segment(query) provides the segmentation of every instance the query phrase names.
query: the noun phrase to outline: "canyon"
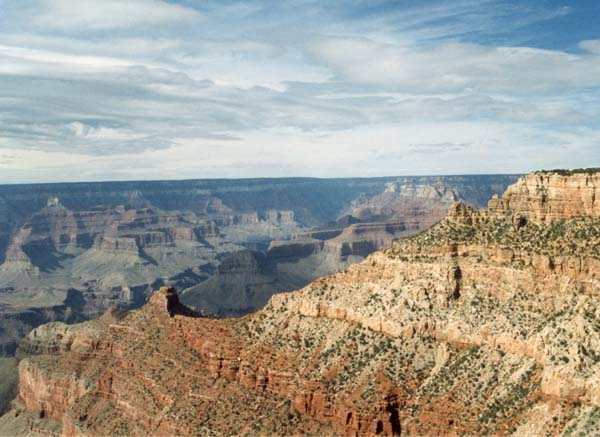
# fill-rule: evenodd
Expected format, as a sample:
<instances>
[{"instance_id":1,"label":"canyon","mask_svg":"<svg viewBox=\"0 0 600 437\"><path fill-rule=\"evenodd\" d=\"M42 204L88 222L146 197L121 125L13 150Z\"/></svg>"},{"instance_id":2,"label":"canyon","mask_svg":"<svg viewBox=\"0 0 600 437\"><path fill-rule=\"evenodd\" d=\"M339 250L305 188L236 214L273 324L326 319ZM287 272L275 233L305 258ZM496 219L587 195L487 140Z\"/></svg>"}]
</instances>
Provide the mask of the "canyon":
<instances>
[{"instance_id":1,"label":"canyon","mask_svg":"<svg viewBox=\"0 0 600 437\"><path fill-rule=\"evenodd\" d=\"M463 198L473 205L481 205L482 199L503 191L515 176L452 176L357 179L271 179L120 182L0 186L0 350L3 356L14 356L19 340L38 324L58 320L70 323L97 316L110 308L136 308L143 304L150 293L162 285L173 285L182 291L182 299L203 313L222 316L242 315L262 307L273 293L302 287L317 277L337 271L390 244L393 238L422 230L443 216L443 212L454 199ZM374 207L385 210L374 215Z\"/></svg>"},{"instance_id":2,"label":"canyon","mask_svg":"<svg viewBox=\"0 0 600 437\"><path fill-rule=\"evenodd\" d=\"M19 345L19 391L8 412L0 418L0 433L43 433L69 436L118 434L189 435L209 434L414 435L596 435L600 425L600 212L600 180L597 172L582 173L540 172L520 178L500 196L491 195L487 208L477 209L453 193L442 217L426 231L406 225L407 235L393 242L382 238L382 246L361 261L316 280L296 291L273 294L261 310L237 318L217 319L184 304L185 289L179 294L170 283L159 288L136 310L109 309L96 320L70 325L57 321L35 328ZM380 234L359 218L390 215L380 201L395 189L393 184L369 199L358 196L340 211L338 219L347 226L341 231L333 224L323 225L288 240L306 255L354 250L344 235ZM262 258L250 253L223 261L215 276L225 285L227 277L268 266L269 250L291 258L286 244L270 243ZM422 194L445 190L427 187Z\"/></svg>"}]
</instances>

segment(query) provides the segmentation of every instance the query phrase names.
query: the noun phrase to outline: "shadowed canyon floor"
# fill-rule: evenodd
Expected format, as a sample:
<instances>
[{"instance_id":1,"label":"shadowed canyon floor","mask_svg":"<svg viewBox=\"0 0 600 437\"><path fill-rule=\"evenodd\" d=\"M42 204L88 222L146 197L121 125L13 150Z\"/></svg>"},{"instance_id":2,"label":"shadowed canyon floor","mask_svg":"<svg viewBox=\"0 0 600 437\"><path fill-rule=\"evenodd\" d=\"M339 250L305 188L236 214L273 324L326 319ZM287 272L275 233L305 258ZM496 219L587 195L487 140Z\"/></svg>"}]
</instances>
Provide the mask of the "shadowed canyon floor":
<instances>
[{"instance_id":1,"label":"shadowed canyon floor","mask_svg":"<svg viewBox=\"0 0 600 437\"><path fill-rule=\"evenodd\" d=\"M129 312L109 311L97 320L75 325L53 323L34 329L20 347L21 354L30 356L19 363L19 393L10 411L0 419L0 433L52 432L67 435L267 434L420 435L597 435L600 422L600 200L600 175L540 173L524 177L499 197L492 198L487 209L478 211L455 202L445 218L425 232L402 240L339 273L317 280L297 292L274 295L261 311L236 319L203 319L181 303L175 289L163 286L142 308Z\"/></svg>"}]
</instances>

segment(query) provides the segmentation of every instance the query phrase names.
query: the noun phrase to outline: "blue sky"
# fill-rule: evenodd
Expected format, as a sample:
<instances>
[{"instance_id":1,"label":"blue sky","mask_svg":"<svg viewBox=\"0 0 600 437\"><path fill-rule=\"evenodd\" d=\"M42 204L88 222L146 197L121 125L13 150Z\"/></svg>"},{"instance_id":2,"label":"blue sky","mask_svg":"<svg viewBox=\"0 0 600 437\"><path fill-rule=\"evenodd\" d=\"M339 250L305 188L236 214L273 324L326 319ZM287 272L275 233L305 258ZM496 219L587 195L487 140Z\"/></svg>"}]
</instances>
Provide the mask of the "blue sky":
<instances>
[{"instance_id":1,"label":"blue sky","mask_svg":"<svg viewBox=\"0 0 600 437\"><path fill-rule=\"evenodd\" d=\"M99 180L304 176L330 177L435 174L524 172L544 168L600 166L600 1L564 1L548 0L524 1L482 0L426 1L240 1L86 0L0 0L0 183Z\"/></svg>"}]
</instances>

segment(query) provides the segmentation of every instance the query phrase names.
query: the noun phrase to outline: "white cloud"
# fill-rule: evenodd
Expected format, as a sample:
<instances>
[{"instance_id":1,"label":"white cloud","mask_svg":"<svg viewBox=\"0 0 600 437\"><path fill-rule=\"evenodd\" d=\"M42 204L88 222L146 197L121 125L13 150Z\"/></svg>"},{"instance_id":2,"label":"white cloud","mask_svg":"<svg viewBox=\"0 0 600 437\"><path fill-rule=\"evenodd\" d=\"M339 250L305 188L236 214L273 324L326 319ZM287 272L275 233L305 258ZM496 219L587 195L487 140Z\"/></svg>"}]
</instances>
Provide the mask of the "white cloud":
<instances>
[{"instance_id":1,"label":"white cloud","mask_svg":"<svg viewBox=\"0 0 600 437\"><path fill-rule=\"evenodd\" d=\"M564 52L538 49L527 47L492 47L473 44L449 43L426 47L409 47L401 45L383 44L364 38L328 38L324 37L307 44L307 50L318 61L330 67L341 80L398 89L408 92L469 92L523 94L557 92L569 88L600 87L600 56L593 54L576 55Z\"/></svg>"},{"instance_id":2,"label":"white cloud","mask_svg":"<svg viewBox=\"0 0 600 437\"><path fill-rule=\"evenodd\" d=\"M0 62L0 73L9 74L35 74L43 71L48 72L52 71L91 72L98 72L109 69L115 69L121 67L127 67L135 64L130 61L121 59L98 56L74 55L66 54L58 52L20 47L0 45L0 59L4 62Z\"/></svg>"},{"instance_id":3,"label":"white cloud","mask_svg":"<svg viewBox=\"0 0 600 437\"><path fill-rule=\"evenodd\" d=\"M579 46L583 49L591 53L598 54L600 54L600 40L587 40L580 42Z\"/></svg>"},{"instance_id":4,"label":"white cloud","mask_svg":"<svg viewBox=\"0 0 600 437\"><path fill-rule=\"evenodd\" d=\"M526 46L538 36L519 31L532 23L548 32L542 21L567 16L572 10L493 0L434 1L399 7L395 2L294 0L237 2L203 0L200 13L173 0L0 0L8 5L0 17L0 182L38 180L269 176L363 176L393 174L522 171L543 167L586 166L600 160L599 133L592 125L600 113L600 53L597 40L582 41L580 51L546 50ZM9 150L11 158L1 158Z\"/></svg>"},{"instance_id":5,"label":"white cloud","mask_svg":"<svg viewBox=\"0 0 600 437\"><path fill-rule=\"evenodd\" d=\"M493 121L514 124L553 123L557 126L584 121L589 118L581 104L571 99L539 96L533 101L512 96L491 96L473 93L431 94L416 86L404 94L387 91L385 82L381 88L364 88L361 92L347 93L346 89L361 90L360 85L331 83L293 84L279 91L262 87L239 88L215 83L209 80L195 80L185 72L167 69L165 65L144 65L122 58L63 54L51 51L0 46L0 73L6 76L0 83L0 110L5 114L0 123L0 135L10 146L43 151L69 151L95 156L110 155L169 148L179 139L232 140L248 140L248 133L263 128L272 136L275 129L290 129L294 132L312 132L324 134L363 126L373 134L384 124L409 125L425 119L432 123ZM464 143L470 139L448 139L444 130L428 128L438 137L416 142L425 144ZM294 146L284 139L278 146L284 155L295 156ZM297 158L303 160L304 151ZM325 156L323 150L316 155Z\"/></svg>"},{"instance_id":6,"label":"white cloud","mask_svg":"<svg viewBox=\"0 0 600 437\"><path fill-rule=\"evenodd\" d=\"M534 127L493 122L423 122L404 124L385 124L358 126L349 130L326 132L310 132L284 128L258 129L246 132L240 141L198 138L177 139L169 148L122 153L117 156L112 155L90 156L73 152L55 152L31 150L9 149L11 160L3 165L2 182L101 180L144 179L170 179L216 177L284 177L288 176L345 177L424 174L454 174L500 172L526 172L540 168L575 167L586 166L600 158L599 130L574 129L568 132L549 131ZM447 138L446 142L440 144L440 138Z\"/></svg>"},{"instance_id":7,"label":"white cloud","mask_svg":"<svg viewBox=\"0 0 600 437\"><path fill-rule=\"evenodd\" d=\"M43 28L54 29L95 30L101 30L176 23L187 22L200 19L201 15L193 9L159 0L40 0L41 13L34 18L34 24Z\"/></svg>"},{"instance_id":8,"label":"white cloud","mask_svg":"<svg viewBox=\"0 0 600 437\"><path fill-rule=\"evenodd\" d=\"M110 37L92 40L70 37L30 33L9 33L0 35L0 39L4 46L27 48L33 50L52 52L54 54L93 56L116 57L131 59L142 59L146 57L155 57L164 53L182 50L183 41L175 38L146 38L134 36L116 37Z\"/></svg>"}]
</instances>

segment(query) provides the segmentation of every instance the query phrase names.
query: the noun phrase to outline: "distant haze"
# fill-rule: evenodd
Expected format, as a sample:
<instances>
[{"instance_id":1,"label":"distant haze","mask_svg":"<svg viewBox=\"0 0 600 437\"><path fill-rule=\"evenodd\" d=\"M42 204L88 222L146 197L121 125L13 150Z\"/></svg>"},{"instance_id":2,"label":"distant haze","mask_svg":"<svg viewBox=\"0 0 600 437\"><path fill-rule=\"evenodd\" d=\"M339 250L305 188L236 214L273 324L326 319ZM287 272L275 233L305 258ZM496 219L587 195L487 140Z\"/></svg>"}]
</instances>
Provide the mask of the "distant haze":
<instances>
[{"instance_id":1,"label":"distant haze","mask_svg":"<svg viewBox=\"0 0 600 437\"><path fill-rule=\"evenodd\" d=\"M248 1L206 0L0 0L0 183L287 176L345 177L432 174L523 173L537 169L599 166L600 158L600 35L597 24L600 2L543 0L517 1L500 0L412 1L358 0L327 2L314 0Z\"/></svg>"}]
</instances>

